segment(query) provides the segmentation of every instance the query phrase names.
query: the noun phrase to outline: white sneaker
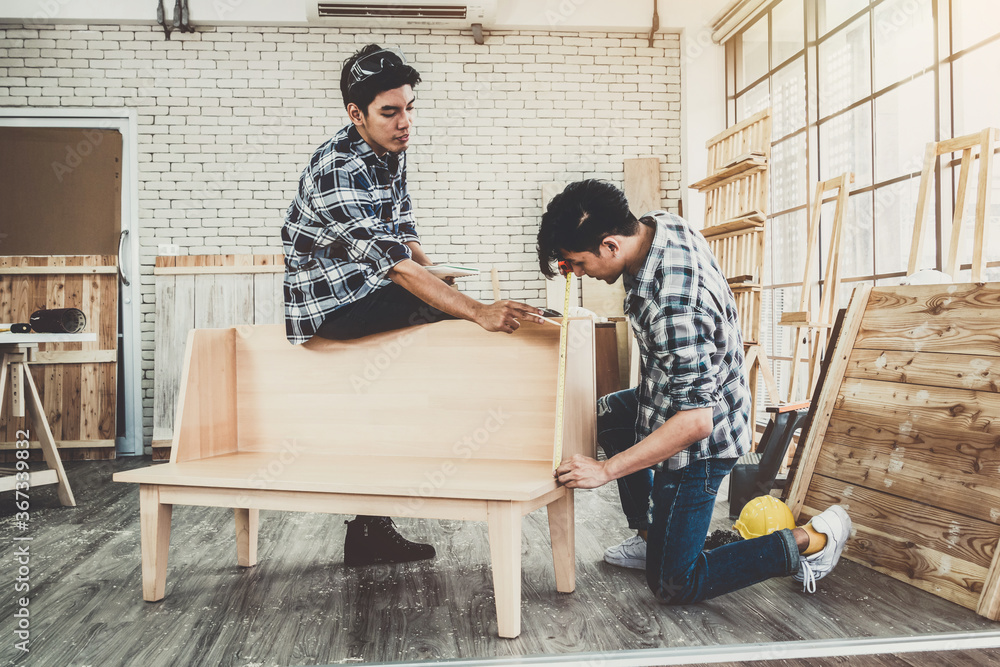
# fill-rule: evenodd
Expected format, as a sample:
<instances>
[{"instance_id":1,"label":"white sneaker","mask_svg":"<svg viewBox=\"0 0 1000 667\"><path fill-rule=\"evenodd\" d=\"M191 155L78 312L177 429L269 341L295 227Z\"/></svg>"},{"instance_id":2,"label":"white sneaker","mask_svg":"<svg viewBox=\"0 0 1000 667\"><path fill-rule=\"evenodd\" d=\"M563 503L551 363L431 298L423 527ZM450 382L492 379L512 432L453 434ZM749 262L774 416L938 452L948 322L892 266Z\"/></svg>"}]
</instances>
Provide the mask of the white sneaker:
<instances>
[{"instance_id":1,"label":"white sneaker","mask_svg":"<svg viewBox=\"0 0 1000 667\"><path fill-rule=\"evenodd\" d=\"M607 549L604 555L604 560L609 563L616 566L644 570L646 566L646 542L638 534L627 539L621 543Z\"/></svg>"},{"instance_id":2,"label":"white sneaker","mask_svg":"<svg viewBox=\"0 0 1000 667\"><path fill-rule=\"evenodd\" d=\"M799 559L800 565L799 569L792 577L797 581L803 582L803 592L816 593L816 582L831 572L837 564L851 532L852 522L846 511L840 505L834 505L815 517L811 522L813 529L827 536L827 544L822 550L809 556L800 555Z\"/></svg>"}]
</instances>

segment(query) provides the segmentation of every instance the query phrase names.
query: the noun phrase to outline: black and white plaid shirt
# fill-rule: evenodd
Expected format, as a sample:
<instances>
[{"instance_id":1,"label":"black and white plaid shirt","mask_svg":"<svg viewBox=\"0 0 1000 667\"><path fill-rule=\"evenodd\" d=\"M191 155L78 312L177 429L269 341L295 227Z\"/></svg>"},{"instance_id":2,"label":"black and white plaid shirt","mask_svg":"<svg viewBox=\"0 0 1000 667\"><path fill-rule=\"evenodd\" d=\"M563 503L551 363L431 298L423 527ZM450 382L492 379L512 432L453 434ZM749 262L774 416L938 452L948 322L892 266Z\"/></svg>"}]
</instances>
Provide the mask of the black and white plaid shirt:
<instances>
[{"instance_id":1,"label":"black and white plaid shirt","mask_svg":"<svg viewBox=\"0 0 1000 667\"><path fill-rule=\"evenodd\" d=\"M412 256L406 242L419 242L406 183L406 152L378 157L351 124L316 150L302 174L297 194L288 208L281 232L285 258L284 299L286 334L291 343L300 344L311 338L328 315L339 307L357 301L389 283L386 274L396 264Z\"/></svg>"},{"instance_id":2,"label":"black and white plaid shirt","mask_svg":"<svg viewBox=\"0 0 1000 667\"><path fill-rule=\"evenodd\" d=\"M643 266L637 276L624 275L625 311L631 322L641 351L641 376L638 390L639 408L636 426L637 442L645 438L678 411L709 407L713 409L714 429L709 437L695 443L659 465L671 470L680 469L697 460L709 458L737 458L749 451L751 442L750 395L744 368L744 352L734 297L704 237L681 218L662 210L646 214L657 221L654 241Z\"/></svg>"}]
</instances>

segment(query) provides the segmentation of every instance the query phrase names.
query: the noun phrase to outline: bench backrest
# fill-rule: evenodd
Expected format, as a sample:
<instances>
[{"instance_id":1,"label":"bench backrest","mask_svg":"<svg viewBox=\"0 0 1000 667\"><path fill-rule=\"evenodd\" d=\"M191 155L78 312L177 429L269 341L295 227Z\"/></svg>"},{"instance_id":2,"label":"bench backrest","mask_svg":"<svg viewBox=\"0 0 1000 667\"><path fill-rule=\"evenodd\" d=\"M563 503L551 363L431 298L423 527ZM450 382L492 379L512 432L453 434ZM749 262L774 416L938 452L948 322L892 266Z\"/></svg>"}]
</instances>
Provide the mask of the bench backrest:
<instances>
[{"instance_id":1,"label":"bench backrest","mask_svg":"<svg viewBox=\"0 0 1000 667\"><path fill-rule=\"evenodd\" d=\"M287 343L282 325L243 326L230 329L193 330L189 337L171 460L182 461L236 451L278 452L291 447L305 454L340 452L353 455L536 460L551 460L554 445L559 329L549 324L524 323L514 335L490 333L467 321L447 321L346 341L314 340L300 347ZM564 433L564 458L578 452L593 455L596 432L593 323L581 318L570 322Z\"/></svg>"}]
</instances>

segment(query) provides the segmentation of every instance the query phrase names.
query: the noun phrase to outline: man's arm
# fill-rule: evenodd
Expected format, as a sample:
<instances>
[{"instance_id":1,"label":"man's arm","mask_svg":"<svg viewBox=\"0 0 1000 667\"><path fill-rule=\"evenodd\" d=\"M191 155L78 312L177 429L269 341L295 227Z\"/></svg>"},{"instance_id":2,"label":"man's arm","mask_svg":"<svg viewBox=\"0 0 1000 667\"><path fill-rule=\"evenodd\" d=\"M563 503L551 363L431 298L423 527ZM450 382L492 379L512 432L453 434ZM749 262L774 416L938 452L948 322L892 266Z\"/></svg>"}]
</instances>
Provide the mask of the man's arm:
<instances>
[{"instance_id":1,"label":"man's arm","mask_svg":"<svg viewBox=\"0 0 1000 667\"><path fill-rule=\"evenodd\" d=\"M713 408L706 407L678 411L641 442L603 462L580 455L575 455L559 467L555 474L559 483L569 488L595 488L639 470L645 469L668 459L711 434L713 427Z\"/></svg>"},{"instance_id":2,"label":"man's arm","mask_svg":"<svg viewBox=\"0 0 1000 667\"><path fill-rule=\"evenodd\" d=\"M476 323L488 331L512 333L520 326L517 317L528 317L541 314L538 308L514 301L498 301L492 304L484 304L450 288L447 284L432 275L413 259L407 259L398 263L388 271L387 277L394 282L432 306L451 315Z\"/></svg>"},{"instance_id":3,"label":"man's arm","mask_svg":"<svg viewBox=\"0 0 1000 667\"><path fill-rule=\"evenodd\" d=\"M434 263L422 249L422 247L420 243L416 241L412 241L404 243L409 248L410 248L413 261L422 266L428 266Z\"/></svg>"}]
</instances>

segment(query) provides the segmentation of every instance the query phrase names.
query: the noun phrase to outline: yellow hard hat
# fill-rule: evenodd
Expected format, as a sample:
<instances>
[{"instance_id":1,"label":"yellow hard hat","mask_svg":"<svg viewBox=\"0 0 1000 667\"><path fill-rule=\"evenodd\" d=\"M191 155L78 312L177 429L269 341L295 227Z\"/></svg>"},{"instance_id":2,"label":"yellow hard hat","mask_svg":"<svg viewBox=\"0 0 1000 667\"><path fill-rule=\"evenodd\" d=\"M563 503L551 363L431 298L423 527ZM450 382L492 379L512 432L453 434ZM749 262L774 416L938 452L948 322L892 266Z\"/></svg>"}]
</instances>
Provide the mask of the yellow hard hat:
<instances>
[{"instance_id":1,"label":"yellow hard hat","mask_svg":"<svg viewBox=\"0 0 1000 667\"><path fill-rule=\"evenodd\" d=\"M746 540L770 534L781 529L791 529L795 527L794 518L791 511L785 503L770 495L763 495L748 502L741 511L739 518L733 526Z\"/></svg>"}]
</instances>

